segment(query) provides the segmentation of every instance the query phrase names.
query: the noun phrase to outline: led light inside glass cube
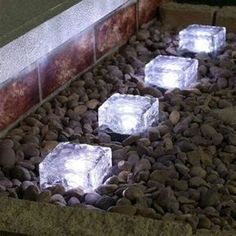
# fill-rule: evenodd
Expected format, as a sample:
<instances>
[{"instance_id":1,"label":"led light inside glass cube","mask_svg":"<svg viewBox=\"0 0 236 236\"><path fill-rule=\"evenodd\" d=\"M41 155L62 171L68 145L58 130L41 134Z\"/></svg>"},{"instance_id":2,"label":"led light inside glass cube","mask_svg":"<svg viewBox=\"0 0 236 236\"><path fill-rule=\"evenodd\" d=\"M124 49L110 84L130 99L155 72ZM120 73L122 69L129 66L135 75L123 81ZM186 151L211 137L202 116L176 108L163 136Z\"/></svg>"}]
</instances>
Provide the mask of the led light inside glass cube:
<instances>
[{"instance_id":1,"label":"led light inside glass cube","mask_svg":"<svg viewBox=\"0 0 236 236\"><path fill-rule=\"evenodd\" d=\"M85 192L90 191L96 188L102 184L104 178L112 165L112 158L111 149L106 147L86 145L87 144L73 144L68 142L57 144L55 149L50 153L46 157L40 164L39 166L40 184L41 188L45 188L59 184L64 186L66 190L77 188L82 188Z\"/></svg>"},{"instance_id":2,"label":"led light inside glass cube","mask_svg":"<svg viewBox=\"0 0 236 236\"><path fill-rule=\"evenodd\" d=\"M198 60L189 58L178 57L170 56L162 56L162 55L155 58L145 66L145 83L149 85L167 89L177 88L181 89L190 88L193 83L196 82L197 78L198 64Z\"/></svg>"},{"instance_id":3,"label":"led light inside glass cube","mask_svg":"<svg viewBox=\"0 0 236 236\"><path fill-rule=\"evenodd\" d=\"M103 103L103 104L98 110L98 114L99 128L102 130L110 130L116 133L129 135L141 133L145 131L152 125L154 121L158 120L159 110L159 99L152 97L146 97L135 95L127 95L115 93Z\"/></svg>"},{"instance_id":4,"label":"led light inside glass cube","mask_svg":"<svg viewBox=\"0 0 236 236\"><path fill-rule=\"evenodd\" d=\"M222 50L225 44L226 38L226 28L224 27L215 26L201 25L194 24L192 25L191 25L179 32L179 50L183 52L205 53L211 53L215 54Z\"/></svg>"}]
</instances>

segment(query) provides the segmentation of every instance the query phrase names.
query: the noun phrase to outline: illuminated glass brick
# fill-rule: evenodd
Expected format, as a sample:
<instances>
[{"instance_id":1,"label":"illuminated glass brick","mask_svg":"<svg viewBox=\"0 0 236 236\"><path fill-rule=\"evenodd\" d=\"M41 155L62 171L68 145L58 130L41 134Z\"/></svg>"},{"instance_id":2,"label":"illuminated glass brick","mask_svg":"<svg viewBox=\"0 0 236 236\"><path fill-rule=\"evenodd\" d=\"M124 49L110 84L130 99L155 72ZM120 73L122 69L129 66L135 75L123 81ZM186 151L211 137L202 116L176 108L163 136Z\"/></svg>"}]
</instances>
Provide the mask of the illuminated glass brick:
<instances>
[{"instance_id":1,"label":"illuminated glass brick","mask_svg":"<svg viewBox=\"0 0 236 236\"><path fill-rule=\"evenodd\" d=\"M157 120L159 115L159 99L152 97L146 97L135 95L128 95L120 94L116 93L106 100L100 108L99 107L98 114L99 128L102 130L110 130L113 132L121 134L126 134L128 135L141 133L147 130L147 128L151 126L153 122Z\"/></svg>"},{"instance_id":2,"label":"illuminated glass brick","mask_svg":"<svg viewBox=\"0 0 236 236\"><path fill-rule=\"evenodd\" d=\"M177 88L181 89L190 88L193 83L197 81L198 65L198 60L189 58L178 57L170 56L158 56L150 62L145 66L145 83L149 85L158 87L166 89Z\"/></svg>"},{"instance_id":3,"label":"illuminated glass brick","mask_svg":"<svg viewBox=\"0 0 236 236\"><path fill-rule=\"evenodd\" d=\"M41 188L45 188L59 184L64 186L66 190L77 188L79 187L85 191L89 191L94 189L101 185L104 178L112 165L112 158L111 149L106 147L86 145L87 144L74 144L66 142L57 145L55 149L50 153L46 157L39 165L40 183Z\"/></svg>"},{"instance_id":4,"label":"illuminated glass brick","mask_svg":"<svg viewBox=\"0 0 236 236\"><path fill-rule=\"evenodd\" d=\"M179 50L185 52L204 53L211 53L215 54L221 50L222 50L225 44L226 38L226 31L225 27L214 26L202 25L192 24L194 25L191 25L179 32Z\"/></svg>"}]
</instances>

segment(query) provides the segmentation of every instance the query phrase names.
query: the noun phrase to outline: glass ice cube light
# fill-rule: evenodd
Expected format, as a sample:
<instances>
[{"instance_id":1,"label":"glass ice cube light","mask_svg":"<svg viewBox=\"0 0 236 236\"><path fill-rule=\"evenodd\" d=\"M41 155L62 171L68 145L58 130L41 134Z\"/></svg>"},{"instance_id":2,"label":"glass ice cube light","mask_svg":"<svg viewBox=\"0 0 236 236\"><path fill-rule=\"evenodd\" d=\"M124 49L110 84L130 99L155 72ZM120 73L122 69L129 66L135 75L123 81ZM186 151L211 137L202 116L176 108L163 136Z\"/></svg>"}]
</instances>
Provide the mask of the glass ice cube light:
<instances>
[{"instance_id":1,"label":"glass ice cube light","mask_svg":"<svg viewBox=\"0 0 236 236\"><path fill-rule=\"evenodd\" d=\"M160 55L155 58L151 61L145 66L145 84L162 88L167 89L177 88L181 89L190 88L193 83L196 82L197 78L198 64L198 60L189 58L178 57L172 56L164 56Z\"/></svg>"},{"instance_id":2,"label":"glass ice cube light","mask_svg":"<svg viewBox=\"0 0 236 236\"><path fill-rule=\"evenodd\" d=\"M68 142L64 142L57 145L55 149L50 153L46 157L40 164L39 166L40 184L41 188L45 188L59 184L64 186L66 190L77 188L82 188L85 192L90 191L102 184L104 178L112 165L112 158L111 149L106 147L86 145L87 144L73 144Z\"/></svg>"},{"instance_id":3,"label":"glass ice cube light","mask_svg":"<svg viewBox=\"0 0 236 236\"><path fill-rule=\"evenodd\" d=\"M110 130L116 133L129 135L141 133L147 130L147 128L151 126L154 121L158 120L159 110L159 101L157 98L134 95L128 95L120 94L116 93L106 100L98 110L98 118L99 126L100 130Z\"/></svg>"},{"instance_id":4,"label":"glass ice cube light","mask_svg":"<svg viewBox=\"0 0 236 236\"><path fill-rule=\"evenodd\" d=\"M217 26L202 25L192 24L194 25L190 25L186 28L179 32L179 50L184 52L205 53L216 53L223 49L226 39L226 28Z\"/></svg>"}]
</instances>

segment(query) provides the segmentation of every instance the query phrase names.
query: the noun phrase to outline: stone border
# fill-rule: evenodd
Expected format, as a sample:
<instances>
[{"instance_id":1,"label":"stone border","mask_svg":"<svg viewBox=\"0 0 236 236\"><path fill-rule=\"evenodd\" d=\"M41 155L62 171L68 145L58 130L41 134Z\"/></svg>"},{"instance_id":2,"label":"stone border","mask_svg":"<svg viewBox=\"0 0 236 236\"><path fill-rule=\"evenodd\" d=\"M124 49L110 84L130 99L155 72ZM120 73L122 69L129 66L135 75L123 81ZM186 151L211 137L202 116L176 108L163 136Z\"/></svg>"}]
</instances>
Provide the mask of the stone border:
<instances>
[{"instance_id":1,"label":"stone border","mask_svg":"<svg viewBox=\"0 0 236 236\"><path fill-rule=\"evenodd\" d=\"M219 9L219 7L215 7L204 5L203 5L181 4L173 2L169 2L171 3L163 4L161 5L159 13L160 13L160 17L162 21L163 22L170 25L174 27L184 27L194 23L201 24L205 24L212 25L214 21L214 17L216 13Z\"/></svg>"},{"instance_id":2,"label":"stone border","mask_svg":"<svg viewBox=\"0 0 236 236\"><path fill-rule=\"evenodd\" d=\"M217 12L216 16L216 20L215 24L219 26L225 26L229 32L231 32L236 33L236 7L223 7Z\"/></svg>"},{"instance_id":3,"label":"stone border","mask_svg":"<svg viewBox=\"0 0 236 236\"><path fill-rule=\"evenodd\" d=\"M62 207L46 203L42 203L5 197L0 197L0 235L3 236L15 235L46 236L75 235L90 236L94 235L99 236L160 236L190 236L194 235L199 236L232 236L236 235L236 230L226 231L221 231L199 230L194 234L190 225L178 222L170 221L163 221L137 216L131 216L115 213L103 212L98 210L94 210L77 207Z\"/></svg>"},{"instance_id":4,"label":"stone border","mask_svg":"<svg viewBox=\"0 0 236 236\"><path fill-rule=\"evenodd\" d=\"M199 24L204 24L222 26L226 27L227 32L231 32L236 33L236 6L228 6L220 8L220 7L204 5L187 4L183 4L174 2L167 2L160 5L159 16L162 22L171 26L176 27L182 28L194 23Z\"/></svg>"},{"instance_id":5,"label":"stone border","mask_svg":"<svg viewBox=\"0 0 236 236\"><path fill-rule=\"evenodd\" d=\"M197 236L234 236L236 235L236 231L235 230L227 231L216 231L202 230L198 230L196 234L194 235Z\"/></svg>"},{"instance_id":6,"label":"stone border","mask_svg":"<svg viewBox=\"0 0 236 236\"><path fill-rule=\"evenodd\" d=\"M138 217L130 217L130 216L113 213L104 213L99 211L73 207L63 207L47 204L9 198L1 197L0 200L0 231L28 235L51 236L55 235L59 236L72 235L79 235L88 236L92 235L101 236L125 236L129 235L142 236L153 236L158 235L167 236L192 236L192 231L190 225L180 223L165 221L159 221L148 218Z\"/></svg>"}]
</instances>

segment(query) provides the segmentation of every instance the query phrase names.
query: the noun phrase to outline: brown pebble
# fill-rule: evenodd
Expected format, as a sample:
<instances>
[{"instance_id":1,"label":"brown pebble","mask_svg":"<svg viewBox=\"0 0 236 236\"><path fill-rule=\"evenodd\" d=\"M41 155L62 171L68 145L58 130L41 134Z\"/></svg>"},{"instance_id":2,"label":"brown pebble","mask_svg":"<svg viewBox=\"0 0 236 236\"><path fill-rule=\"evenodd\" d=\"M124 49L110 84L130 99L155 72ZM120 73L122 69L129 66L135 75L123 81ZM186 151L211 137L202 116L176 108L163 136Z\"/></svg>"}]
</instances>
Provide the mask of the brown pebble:
<instances>
[{"instance_id":1,"label":"brown pebble","mask_svg":"<svg viewBox=\"0 0 236 236\"><path fill-rule=\"evenodd\" d=\"M169 116L169 118L172 124L175 125L179 122L180 118L180 113L178 111L174 110L174 112L173 110Z\"/></svg>"},{"instance_id":2,"label":"brown pebble","mask_svg":"<svg viewBox=\"0 0 236 236\"><path fill-rule=\"evenodd\" d=\"M96 99L93 99L89 100L86 104L86 106L90 109L94 109L98 107L96 106L98 106L100 102Z\"/></svg>"},{"instance_id":3,"label":"brown pebble","mask_svg":"<svg viewBox=\"0 0 236 236\"><path fill-rule=\"evenodd\" d=\"M11 148L0 148L0 165L4 167L10 167L14 166L14 165L16 161L16 156L14 150Z\"/></svg>"},{"instance_id":4,"label":"brown pebble","mask_svg":"<svg viewBox=\"0 0 236 236\"><path fill-rule=\"evenodd\" d=\"M123 196L132 201L143 197L144 196L144 192L138 187L135 186L131 186L127 188L123 191Z\"/></svg>"},{"instance_id":5,"label":"brown pebble","mask_svg":"<svg viewBox=\"0 0 236 236\"><path fill-rule=\"evenodd\" d=\"M85 113L87 110L87 106L83 105L81 105L77 106L74 110L77 114L81 115Z\"/></svg>"},{"instance_id":6,"label":"brown pebble","mask_svg":"<svg viewBox=\"0 0 236 236\"><path fill-rule=\"evenodd\" d=\"M100 185L96 190L96 192L102 195L107 195L111 193L115 192L118 187L118 185L114 184L102 184L104 185Z\"/></svg>"},{"instance_id":7,"label":"brown pebble","mask_svg":"<svg viewBox=\"0 0 236 236\"><path fill-rule=\"evenodd\" d=\"M54 203L55 202L59 202L65 205L66 205L66 202L62 195L59 194L55 194L50 197L50 202Z\"/></svg>"}]
</instances>

